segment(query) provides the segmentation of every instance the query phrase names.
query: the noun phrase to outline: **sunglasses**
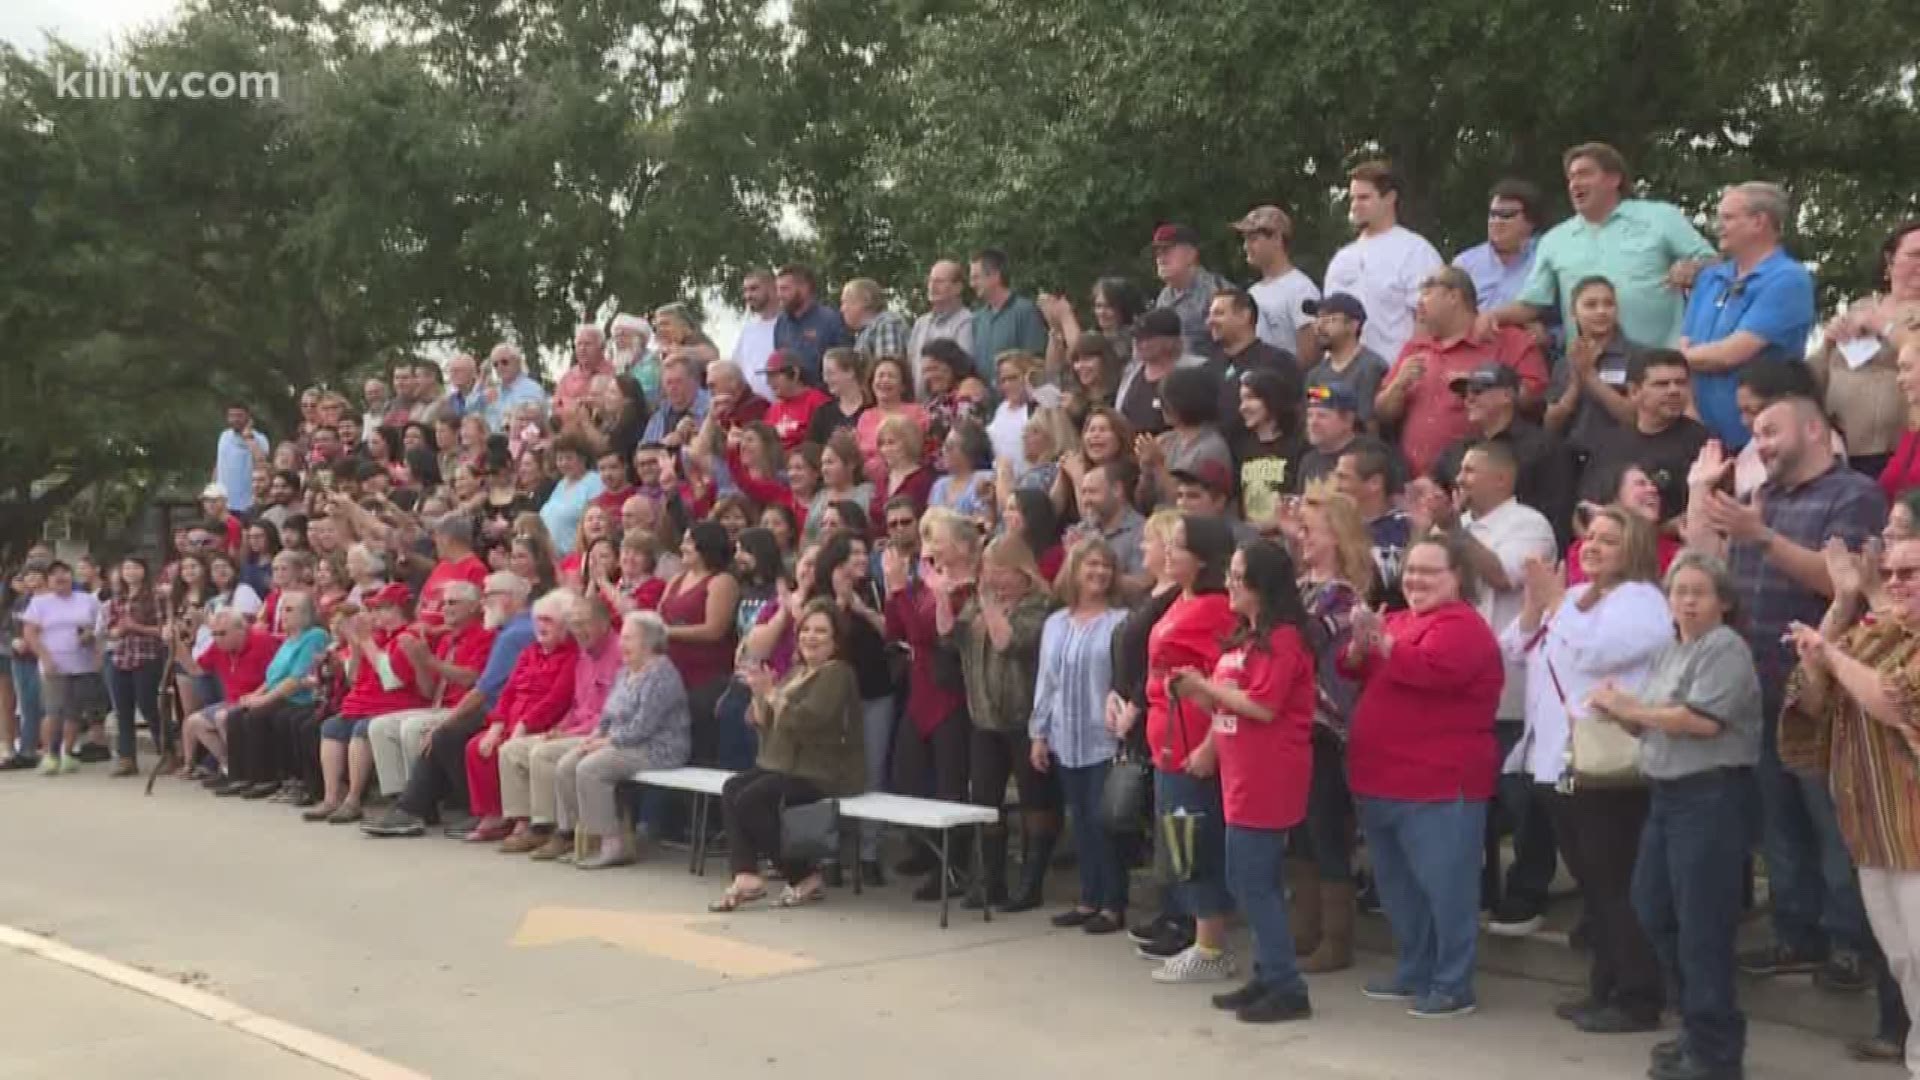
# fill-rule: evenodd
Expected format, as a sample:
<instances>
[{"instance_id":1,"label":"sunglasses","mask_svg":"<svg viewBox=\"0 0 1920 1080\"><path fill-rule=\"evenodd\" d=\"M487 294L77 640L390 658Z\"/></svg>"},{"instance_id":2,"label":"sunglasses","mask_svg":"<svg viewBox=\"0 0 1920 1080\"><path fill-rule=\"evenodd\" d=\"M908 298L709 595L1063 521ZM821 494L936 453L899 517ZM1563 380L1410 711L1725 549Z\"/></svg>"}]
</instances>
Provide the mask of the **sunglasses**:
<instances>
[{"instance_id":1,"label":"sunglasses","mask_svg":"<svg viewBox=\"0 0 1920 1080\"><path fill-rule=\"evenodd\" d=\"M1908 582L1920 579L1920 566L1914 567L1886 567L1882 572L1889 581Z\"/></svg>"},{"instance_id":2,"label":"sunglasses","mask_svg":"<svg viewBox=\"0 0 1920 1080\"><path fill-rule=\"evenodd\" d=\"M1489 210L1488 215L1490 219L1497 220L1511 220L1522 216L1522 211L1518 209L1503 209L1495 208Z\"/></svg>"}]
</instances>

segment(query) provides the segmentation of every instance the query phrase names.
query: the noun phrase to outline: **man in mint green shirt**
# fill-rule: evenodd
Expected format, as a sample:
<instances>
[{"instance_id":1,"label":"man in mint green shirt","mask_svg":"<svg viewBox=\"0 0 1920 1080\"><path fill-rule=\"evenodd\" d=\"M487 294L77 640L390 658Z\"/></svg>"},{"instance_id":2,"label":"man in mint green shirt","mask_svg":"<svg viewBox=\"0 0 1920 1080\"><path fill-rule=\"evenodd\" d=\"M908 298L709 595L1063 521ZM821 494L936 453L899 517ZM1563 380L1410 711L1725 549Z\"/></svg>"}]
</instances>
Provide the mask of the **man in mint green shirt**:
<instances>
[{"instance_id":1,"label":"man in mint green shirt","mask_svg":"<svg viewBox=\"0 0 1920 1080\"><path fill-rule=\"evenodd\" d=\"M1538 242L1533 270L1516 301L1480 315L1483 334L1500 325L1530 326L1540 320L1543 312L1558 306L1564 318L1571 312L1574 288L1589 278L1602 277L1614 286L1622 332L1632 344L1643 347L1673 347L1680 340L1686 291L1699 269L1716 258L1715 250L1680 209L1668 203L1625 198L1631 181L1625 159L1609 145L1589 142L1566 151L1563 160L1574 215L1548 231Z\"/></svg>"}]
</instances>

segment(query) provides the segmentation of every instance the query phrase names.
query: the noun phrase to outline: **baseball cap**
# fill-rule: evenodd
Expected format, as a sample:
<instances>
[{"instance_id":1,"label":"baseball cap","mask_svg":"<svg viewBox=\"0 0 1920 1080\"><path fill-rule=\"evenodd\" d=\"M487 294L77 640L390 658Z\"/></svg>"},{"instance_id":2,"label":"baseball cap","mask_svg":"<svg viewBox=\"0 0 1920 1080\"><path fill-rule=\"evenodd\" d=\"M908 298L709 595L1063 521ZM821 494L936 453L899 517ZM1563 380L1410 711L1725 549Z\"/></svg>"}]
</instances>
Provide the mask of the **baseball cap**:
<instances>
[{"instance_id":1,"label":"baseball cap","mask_svg":"<svg viewBox=\"0 0 1920 1080\"><path fill-rule=\"evenodd\" d=\"M1257 232L1270 232L1284 237L1291 236L1293 229L1291 220L1287 214L1278 207L1270 205L1262 205L1251 210L1238 221L1229 226L1235 231L1242 234Z\"/></svg>"},{"instance_id":2,"label":"baseball cap","mask_svg":"<svg viewBox=\"0 0 1920 1080\"><path fill-rule=\"evenodd\" d=\"M1520 383L1516 370L1505 365L1495 363L1484 365L1470 372L1459 373L1449 378L1449 386L1457 393L1464 393L1470 390L1485 390L1501 388L1518 391Z\"/></svg>"},{"instance_id":3,"label":"baseball cap","mask_svg":"<svg viewBox=\"0 0 1920 1080\"><path fill-rule=\"evenodd\" d=\"M384 606L405 606L411 599L411 592L404 583L394 582L386 585L369 595L362 595L362 603L368 608Z\"/></svg>"},{"instance_id":4,"label":"baseball cap","mask_svg":"<svg viewBox=\"0 0 1920 1080\"><path fill-rule=\"evenodd\" d=\"M1358 397L1350 386L1335 384L1316 384L1308 387L1305 393L1307 408L1319 407L1354 413L1359 411Z\"/></svg>"},{"instance_id":5,"label":"baseball cap","mask_svg":"<svg viewBox=\"0 0 1920 1080\"><path fill-rule=\"evenodd\" d=\"M1327 314L1339 314L1347 316L1357 322L1364 323L1367 317L1364 306L1356 297L1344 292L1335 292L1318 301L1307 301L1302 306L1303 310L1310 315Z\"/></svg>"},{"instance_id":6,"label":"baseball cap","mask_svg":"<svg viewBox=\"0 0 1920 1080\"><path fill-rule=\"evenodd\" d=\"M1152 235L1150 247L1155 249L1182 244L1198 247L1200 242L1198 234L1190 227L1175 223L1167 223L1157 226Z\"/></svg>"},{"instance_id":7,"label":"baseball cap","mask_svg":"<svg viewBox=\"0 0 1920 1080\"><path fill-rule=\"evenodd\" d=\"M225 501L229 499L229 494L223 483L213 482L205 486L199 496L200 500L218 500Z\"/></svg>"},{"instance_id":8,"label":"baseball cap","mask_svg":"<svg viewBox=\"0 0 1920 1080\"><path fill-rule=\"evenodd\" d=\"M781 349L775 349L770 353L766 362L765 369L767 374L792 371L797 372L800 368L798 360L789 350Z\"/></svg>"},{"instance_id":9,"label":"baseball cap","mask_svg":"<svg viewBox=\"0 0 1920 1080\"><path fill-rule=\"evenodd\" d=\"M1146 312L1134 322L1133 333L1136 340L1147 338L1176 338L1184 335L1178 313L1168 308L1156 308Z\"/></svg>"},{"instance_id":10,"label":"baseball cap","mask_svg":"<svg viewBox=\"0 0 1920 1080\"><path fill-rule=\"evenodd\" d=\"M1172 470L1169 475L1176 481L1199 484L1219 495L1230 496L1233 490L1232 474L1227 464L1214 458L1207 458L1194 463L1191 467Z\"/></svg>"}]
</instances>

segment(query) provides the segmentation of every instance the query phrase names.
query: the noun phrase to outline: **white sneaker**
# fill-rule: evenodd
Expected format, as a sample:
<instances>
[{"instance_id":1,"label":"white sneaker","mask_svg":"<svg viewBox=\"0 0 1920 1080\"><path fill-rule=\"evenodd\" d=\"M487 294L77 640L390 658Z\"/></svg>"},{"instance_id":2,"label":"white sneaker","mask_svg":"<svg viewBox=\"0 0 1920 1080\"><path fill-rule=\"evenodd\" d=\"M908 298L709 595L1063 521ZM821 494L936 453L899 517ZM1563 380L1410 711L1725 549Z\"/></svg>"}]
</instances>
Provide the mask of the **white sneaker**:
<instances>
[{"instance_id":1,"label":"white sneaker","mask_svg":"<svg viewBox=\"0 0 1920 1080\"><path fill-rule=\"evenodd\" d=\"M1151 974L1152 980L1163 983L1200 983L1226 981L1236 976L1236 967L1232 953L1222 950L1209 957L1202 954L1198 946L1193 946L1170 958Z\"/></svg>"}]
</instances>

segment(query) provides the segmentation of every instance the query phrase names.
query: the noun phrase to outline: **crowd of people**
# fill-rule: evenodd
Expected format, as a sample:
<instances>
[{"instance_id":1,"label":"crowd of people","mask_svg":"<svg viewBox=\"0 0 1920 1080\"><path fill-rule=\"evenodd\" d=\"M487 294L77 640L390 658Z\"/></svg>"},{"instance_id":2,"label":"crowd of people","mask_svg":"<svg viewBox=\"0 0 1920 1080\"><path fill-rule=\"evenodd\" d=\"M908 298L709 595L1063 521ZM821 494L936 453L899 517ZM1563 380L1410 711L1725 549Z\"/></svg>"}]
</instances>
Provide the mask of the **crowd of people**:
<instances>
[{"instance_id":1,"label":"crowd of people","mask_svg":"<svg viewBox=\"0 0 1920 1080\"><path fill-rule=\"evenodd\" d=\"M962 882L971 905L1039 908L1058 840L1071 834L1080 888L1054 925L1128 937L1162 983L1236 978L1226 919L1237 911L1253 932L1250 979L1212 1002L1249 1022L1309 1016L1307 976L1351 966L1356 909L1376 903L1392 928L1395 966L1365 992L1428 1019L1473 1012L1477 937L1537 931L1562 860L1581 890L1591 983L1557 1015L1591 1035L1654 1030L1673 1008L1680 1034L1652 1051L1655 1080L1742 1076L1745 1036L1735 979L1807 973L1832 992L1879 991L1880 1031L1852 1051L1920 1071L1908 1003L1920 1004L1920 730L1909 705L1920 684L1920 221L1887 239L1883 287L1818 326L1812 275L1782 246L1793 216L1787 193L1762 181L1727 188L1711 242L1676 206L1639 196L1622 155L1595 142L1563 156L1571 216L1549 227L1538 189L1506 180L1490 191L1486 242L1448 260L1398 219L1399 181L1385 163L1354 168L1347 189L1355 238L1332 255L1322 287L1294 265L1289 215L1262 205L1233 224L1255 281L1242 288L1200 262L1201 233L1169 223L1150 234L1158 293L1106 276L1087 298L1022 295L1004 252L933 264L918 317L895 311L880 283L855 278L827 305L806 266L745 276L746 325L724 356L685 304L578 328L570 366L547 387L511 342L445 363L405 361L356 389L303 391L297 427L269 438L245 403L229 408L198 520L174 533L164 561L65 562L38 548L10 578L0 707L8 768L59 776L95 759L135 776L138 719L185 717L161 767L225 797L288 802L309 822L356 823L371 837L446 835L585 870L630 864L678 826L666 793L623 786L637 770L697 763L731 770L721 804L731 878L713 909L817 903L850 872L884 886L882 831L847 836L848 869L795 812L840 796L880 790L1002 809ZM1774 932L1763 949L1735 948L1757 848ZM1128 923L1128 866L1151 851L1158 910ZM913 844L894 870L941 894L931 848Z\"/></svg>"}]
</instances>

